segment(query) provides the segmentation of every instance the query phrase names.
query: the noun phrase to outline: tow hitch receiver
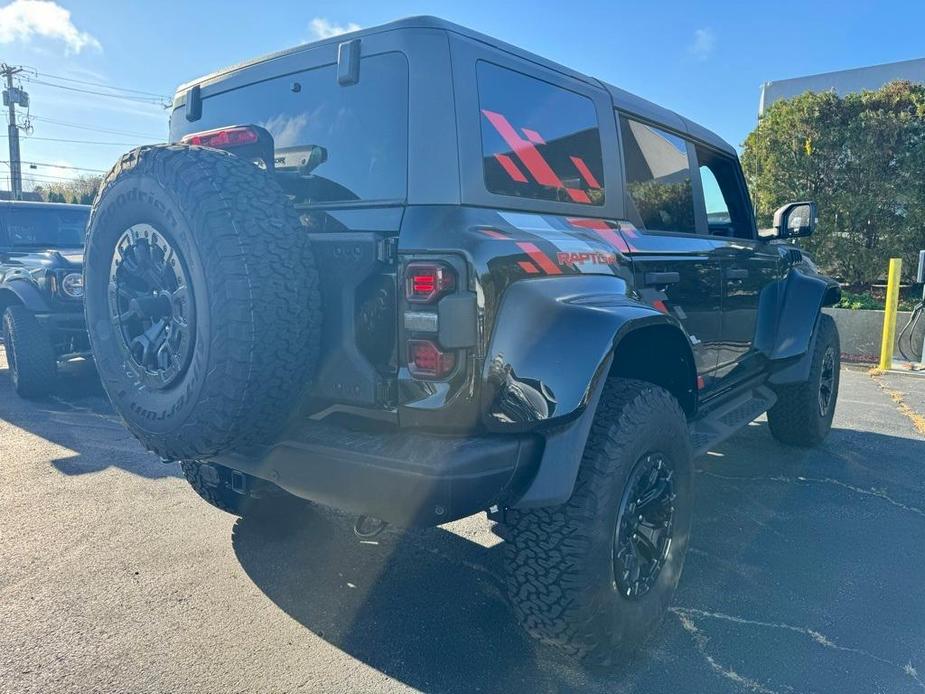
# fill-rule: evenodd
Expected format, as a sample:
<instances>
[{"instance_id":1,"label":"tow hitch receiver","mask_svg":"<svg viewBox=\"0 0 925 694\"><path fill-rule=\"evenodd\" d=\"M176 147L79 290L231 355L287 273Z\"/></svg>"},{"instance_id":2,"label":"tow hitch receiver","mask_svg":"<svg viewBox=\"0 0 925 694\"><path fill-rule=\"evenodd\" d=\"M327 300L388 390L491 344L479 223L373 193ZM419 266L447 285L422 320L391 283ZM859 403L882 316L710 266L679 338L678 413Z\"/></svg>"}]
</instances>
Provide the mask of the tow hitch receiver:
<instances>
[{"instance_id":1,"label":"tow hitch receiver","mask_svg":"<svg viewBox=\"0 0 925 694\"><path fill-rule=\"evenodd\" d=\"M236 470L231 470L231 489L235 492L242 495L247 493L246 475Z\"/></svg>"}]
</instances>

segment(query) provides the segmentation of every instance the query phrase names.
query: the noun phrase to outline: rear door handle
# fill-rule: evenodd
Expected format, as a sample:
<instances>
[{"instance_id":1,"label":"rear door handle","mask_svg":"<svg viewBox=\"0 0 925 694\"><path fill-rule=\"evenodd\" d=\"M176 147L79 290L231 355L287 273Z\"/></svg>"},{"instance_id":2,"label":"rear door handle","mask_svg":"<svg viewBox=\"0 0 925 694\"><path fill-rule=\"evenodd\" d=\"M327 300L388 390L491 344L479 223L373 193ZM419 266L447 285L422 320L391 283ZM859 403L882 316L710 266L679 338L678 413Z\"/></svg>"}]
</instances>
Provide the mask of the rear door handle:
<instances>
[{"instance_id":1,"label":"rear door handle","mask_svg":"<svg viewBox=\"0 0 925 694\"><path fill-rule=\"evenodd\" d=\"M678 272L670 271L672 272L645 272L645 285L652 286L666 285L680 282L680 276Z\"/></svg>"},{"instance_id":2,"label":"rear door handle","mask_svg":"<svg viewBox=\"0 0 925 694\"><path fill-rule=\"evenodd\" d=\"M747 269L739 268L731 268L726 270L726 279L731 280L746 279L750 273Z\"/></svg>"}]
</instances>

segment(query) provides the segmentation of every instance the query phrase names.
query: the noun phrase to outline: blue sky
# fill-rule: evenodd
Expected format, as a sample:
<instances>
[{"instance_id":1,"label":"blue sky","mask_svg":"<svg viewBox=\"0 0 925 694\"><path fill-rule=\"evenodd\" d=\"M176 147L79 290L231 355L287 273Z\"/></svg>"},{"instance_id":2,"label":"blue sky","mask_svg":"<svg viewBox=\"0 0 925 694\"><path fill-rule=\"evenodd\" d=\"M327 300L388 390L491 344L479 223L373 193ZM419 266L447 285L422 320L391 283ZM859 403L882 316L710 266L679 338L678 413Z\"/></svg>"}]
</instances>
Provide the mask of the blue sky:
<instances>
[{"instance_id":1,"label":"blue sky","mask_svg":"<svg viewBox=\"0 0 925 694\"><path fill-rule=\"evenodd\" d=\"M261 3L228 0L160 1L64 0L0 0L0 62L28 65L40 73L39 80L95 91L97 87L72 81L97 82L170 96L177 84L238 61L312 40L321 34L356 25L369 26L413 14L432 14L463 24L608 81L687 115L738 146L755 123L760 84L764 81L925 56L925 2L814 2L787 0L772 2L642 2L591 0L568 2L417 2L410 0L387 2L319 2L283 0ZM71 176L79 171L65 166L105 169L130 145L165 139L168 113L155 105L88 95L32 82L24 84L32 97L33 137L23 140L23 160L59 164L26 171L41 176ZM113 145L54 142L38 137L118 143ZM7 139L0 137L0 160L7 160ZM69 127L59 123L75 123L94 130ZM0 163L0 181L9 171Z\"/></svg>"}]
</instances>

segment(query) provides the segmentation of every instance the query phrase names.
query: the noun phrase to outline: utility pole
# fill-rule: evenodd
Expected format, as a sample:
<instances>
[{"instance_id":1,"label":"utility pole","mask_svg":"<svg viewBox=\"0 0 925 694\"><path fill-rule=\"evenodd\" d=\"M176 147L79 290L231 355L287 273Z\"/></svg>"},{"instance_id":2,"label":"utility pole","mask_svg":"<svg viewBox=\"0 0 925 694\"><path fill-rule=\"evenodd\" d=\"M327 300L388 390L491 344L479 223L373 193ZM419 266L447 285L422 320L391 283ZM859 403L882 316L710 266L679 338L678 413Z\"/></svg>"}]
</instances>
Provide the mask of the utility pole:
<instances>
[{"instance_id":1,"label":"utility pole","mask_svg":"<svg viewBox=\"0 0 925 694\"><path fill-rule=\"evenodd\" d=\"M13 77L22 71L22 67L15 67L5 64L0 64L0 75L6 78L6 88L3 92L3 102L8 108L8 114L9 122L8 126L9 158L11 174L11 191L14 200L20 200L22 196L21 161L19 143L19 130L16 120L16 104L26 108L29 104L29 98L27 93L21 89L13 86Z\"/></svg>"}]
</instances>

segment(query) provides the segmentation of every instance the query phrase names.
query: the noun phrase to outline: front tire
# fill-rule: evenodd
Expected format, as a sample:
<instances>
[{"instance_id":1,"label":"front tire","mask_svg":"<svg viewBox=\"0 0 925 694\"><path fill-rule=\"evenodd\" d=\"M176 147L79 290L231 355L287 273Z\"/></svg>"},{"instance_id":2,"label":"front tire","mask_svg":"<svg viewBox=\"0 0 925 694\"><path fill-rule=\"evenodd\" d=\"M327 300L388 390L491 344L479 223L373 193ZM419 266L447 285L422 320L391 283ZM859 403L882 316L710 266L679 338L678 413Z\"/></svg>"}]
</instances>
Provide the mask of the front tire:
<instances>
[{"instance_id":1,"label":"front tire","mask_svg":"<svg viewBox=\"0 0 925 694\"><path fill-rule=\"evenodd\" d=\"M838 395L840 364L840 340L834 320L828 314L820 314L817 328L818 332L812 359L809 379L805 382L776 388L777 401L767 414L770 431L775 438L786 444L804 447L810 447L820 444L830 432Z\"/></svg>"},{"instance_id":2,"label":"front tire","mask_svg":"<svg viewBox=\"0 0 925 694\"><path fill-rule=\"evenodd\" d=\"M5 311L3 317L3 331L11 382L17 394L24 398L40 398L48 395L54 390L57 376L57 360L51 340L47 332L28 309L20 305L11 305Z\"/></svg>"},{"instance_id":3,"label":"front tire","mask_svg":"<svg viewBox=\"0 0 925 694\"><path fill-rule=\"evenodd\" d=\"M610 379L605 385L588 440L572 497L562 506L507 512L505 558L508 591L517 619L531 636L581 659L604 664L626 656L644 644L662 620L679 581L688 543L693 507L693 465L686 419L675 397L659 386L636 380Z\"/></svg>"}]
</instances>

